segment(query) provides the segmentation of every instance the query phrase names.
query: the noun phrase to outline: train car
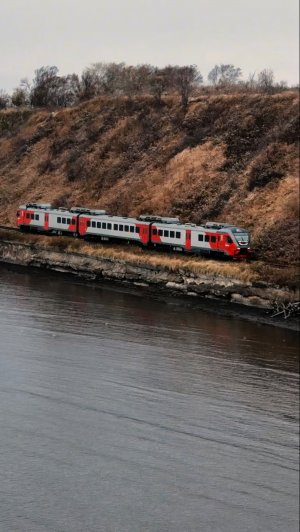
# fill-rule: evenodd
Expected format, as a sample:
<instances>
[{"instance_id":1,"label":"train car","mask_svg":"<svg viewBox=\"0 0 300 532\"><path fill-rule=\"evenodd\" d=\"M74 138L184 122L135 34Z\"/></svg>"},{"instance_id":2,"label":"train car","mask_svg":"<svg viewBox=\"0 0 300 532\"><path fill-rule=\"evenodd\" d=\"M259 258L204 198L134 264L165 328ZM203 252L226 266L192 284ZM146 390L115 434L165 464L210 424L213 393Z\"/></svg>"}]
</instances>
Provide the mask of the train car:
<instances>
[{"instance_id":1,"label":"train car","mask_svg":"<svg viewBox=\"0 0 300 532\"><path fill-rule=\"evenodd\" d=\"M46 234L66 235L83 238L87 240L96 240L105 241L114 240L125 241L129 243L137 243L145 247L186 252L197 254L236 259L252 258L252 252L250 246L250 236L248 231L227 223L209 222L201 226L194 224L182 224L178 218L165 217L150 215L144 215L134 218L108 215L105 210L89 209L84 207L60 208L55 209L49 204L28 203L20 206L17 212L17 226L24 231L42 232Z\"/></svg>"},{"instance_id":2,"label":"train car","mask_svg":"<svg viewBox=\"0 0 300 532\"><path fill-rule=\"evenodd\" d=\"M51 204L43 204L30 203L20 206L17 212L17 226L23 231L27 231L45 233L50 233L60 235L64 235L69 234L76 237L77 231L77 215L76 215L67 209L62 208L58 209L51 208Z\"/></svg>"},{"instance_id":3,"label":"train car","mask_svg":"<svg viewBox=\"0 0 300 532\"><path fill-rule=\"evenodd\" d=\"M81 237L87 240L99 240L106 241L115 239L123 241L139 243L147 247L150 242L150 222L140 219L108 215L105 210L90 209L82 207L73 207L69 209L61 208L52 208L51 204L28 203L19 207L16 222L19 229L23 231L40 232L47 234L55 234L59 236L66 236Z\"/></svg>"},{"instance_id":4,"label":"train car","mask_svg":"<svg viewBox=\"0 0 300 532\"><path fill-rule=\"evenodd\" d=\"M58 208L52 208L51 204L46 204L28 203L20 206L17 212L17 218L16 222L18 227L23 231L40 232L59 235L59 236L68 235L76 237L79 235L80 225L80 217L90 219L91 215L98 216L102 215L107 212L103 210L93 210L77 207L72 207L70 210L62 207Z\"/></svg>"},{"instance_id":5,"label":"train car","mask_svg":"<svg viewBox=\"0 0 300 532\"><path fill-rule=\"evenodd\" d=\"M24 231L28 231L43 232L47 228L49 213L50 208L51 210L51 204L44 204L28 203L20 206L17 212L16 219L16 223L20 230Z\"/></svg>"},{"instance_id":6,"label":"train car","mask_svg":"<svg viewBox=\"0 0 300 532\"><path fill-rule=\"evenodd\" d=\"M225 223L209 222L203 226L198 226L195 224L180 224L179 220L167 225L162 219L158 218L157 222L153 222L151 229L151 242L155 247L166 248L171 248L176 251L182 251L204 255L209 255L217 257L229 257L237 259L249 258L252 254L250 246L250 237L248 231L236 227Z\"/></svg>"},{"instance_id":7,"label":"train car","mask_svg":"<svg viewBox=\"0 0 300 532\"><path fill-rule=\"evenodd\" d=\"M126 241L130 243L139 243L145 246L148 246L150 242L150 223L134 218L106 215L104 215L100 218L96 216L86 216L80 217L79 224L79 235L87 240L98 239L103 241L116 240Z\"/></svg>"},{"instance_id":8,"label":"train car","mask_svg":"<svg viewBox=\"0 0 300 532\"><path fill-rule=\"evenodd\" d=\"M209 222L202 226L195 226L190 229L190 251L199 252L203 254L221 257L227 257L239 260L239 259L250 258L252 255L252 251L250 247L250 236L248 231L226 223L213 222Z\"/></svg>"}]
</instances>

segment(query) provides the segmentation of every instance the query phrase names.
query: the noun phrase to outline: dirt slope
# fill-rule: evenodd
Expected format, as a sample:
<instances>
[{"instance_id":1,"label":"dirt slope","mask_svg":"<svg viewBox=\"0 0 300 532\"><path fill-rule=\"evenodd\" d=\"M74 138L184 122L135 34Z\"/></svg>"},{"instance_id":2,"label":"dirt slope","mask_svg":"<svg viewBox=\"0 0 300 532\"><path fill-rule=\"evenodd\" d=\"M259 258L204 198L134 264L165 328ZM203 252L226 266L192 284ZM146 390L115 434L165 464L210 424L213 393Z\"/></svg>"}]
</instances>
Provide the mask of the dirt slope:
<instances>
[{"instance_id":1,"label":"dirt slope","mask_svg":"<svg viewBox=\"0 0 300 532\"><path fill-rule=\"evenodd\" d=\"M132 100L99 98L76 107L55 112L26 110L0 111L0 222L14 224L16 207L22 202L30 201L54 202L58 205L81 205L105 208L112 214L135 215L142 213L177 215L184 221L200 222L210 220L220 220L245 226L251 230L254 245L261 257L276 261L281 260L291 264L297 263L299 230L298 221L298 95L293 91L275 95L246 94L203 96L191 102L186 113L182 112L179 102L173 98L167 99L160 105L145 97Z\"/></svg>"}]
</instances>

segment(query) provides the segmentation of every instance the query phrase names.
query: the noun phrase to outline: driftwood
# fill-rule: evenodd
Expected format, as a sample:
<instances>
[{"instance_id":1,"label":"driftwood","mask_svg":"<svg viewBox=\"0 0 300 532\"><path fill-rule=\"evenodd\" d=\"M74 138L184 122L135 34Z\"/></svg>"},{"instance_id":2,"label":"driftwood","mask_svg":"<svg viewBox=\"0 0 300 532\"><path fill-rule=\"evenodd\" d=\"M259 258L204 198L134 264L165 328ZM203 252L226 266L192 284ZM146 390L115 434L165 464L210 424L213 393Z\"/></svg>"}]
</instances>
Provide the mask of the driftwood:
<instances>
[{"instance_id":1,"label":"driftwood","mask_svg":"<svg viewBox=\"0 0 300 532\"><path fill-rule=\"evenodd\" d=\"M287 303L276 301L273 303L273 307L271 311L271 318L279 316L283 318L283 319L287 319L291 317L295 317L300 316L300 301L296 302L289 302Z\"/></svg>"}]
</instances>

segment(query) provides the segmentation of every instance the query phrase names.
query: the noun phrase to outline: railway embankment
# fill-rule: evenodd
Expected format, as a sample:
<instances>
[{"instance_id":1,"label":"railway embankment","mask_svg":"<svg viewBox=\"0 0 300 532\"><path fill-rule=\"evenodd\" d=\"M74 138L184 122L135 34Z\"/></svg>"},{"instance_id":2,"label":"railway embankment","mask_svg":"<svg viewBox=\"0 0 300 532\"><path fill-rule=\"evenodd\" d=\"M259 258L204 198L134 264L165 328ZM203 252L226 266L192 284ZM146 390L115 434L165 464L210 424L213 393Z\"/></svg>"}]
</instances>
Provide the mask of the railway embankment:
<instances>
[{"instance_id":1,"label":"railway embankment","mask_svg":"<svg viewBox=\"0 0 300 532\"><path fill-rule=\"evenodd\" d=\"M218 271L214 271L213 261L210 269L195 271L191 266L191 261L185 265L181 260L174 265L170 259L167 263L157 261L152 263L145 258L141 259L139 254L127 256L121 253L114 256L105 249L99 249L97 254L83 252L79 244L78 250L66 249L61 249L52 242L48 245L42 240L42 246L36 241L20 241L1 236L0 245L0 262L17 266L40 268L70 274L88 281L100 282L107 281L115 281L157 294L169 296L184 296L185 300L189 298L196 304L202 305L206 302L211 306L214 302L228 308L224 313L235 314L240 314L240 309L250 309L250 317L256 316L259 321L283 325L283 320L270 320L270 311L276 302L287 304L299 301L299 291L287 287L274 285L254 278L247 280L242 276L234 275L236 266L232 264L232 272L230 276L230 265L226 265L222 274L222 264ZM248 317L246 312L241 311L241 315ZM293 323L291 328L295 328L297 324ZM289 320L284 320L287 327Z\"/></svg>"}]
</instances>

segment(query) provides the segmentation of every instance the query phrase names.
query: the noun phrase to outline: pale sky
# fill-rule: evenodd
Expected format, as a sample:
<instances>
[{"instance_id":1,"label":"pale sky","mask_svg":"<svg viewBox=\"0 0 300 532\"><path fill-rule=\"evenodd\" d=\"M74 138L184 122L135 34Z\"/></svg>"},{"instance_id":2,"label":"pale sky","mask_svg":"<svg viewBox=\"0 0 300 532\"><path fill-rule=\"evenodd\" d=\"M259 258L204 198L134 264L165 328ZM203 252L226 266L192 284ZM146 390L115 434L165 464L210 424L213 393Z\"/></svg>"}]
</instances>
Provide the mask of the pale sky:
<instances>
[{"instance_id":1,"label":"pale sky","mask_svg":"<svg viewBox=\"0 0 300 532\"><path fill-rule=\"evenodd\" d=\"M220 63L231 63L242 69L245 78L252 72L268 68L273 69L277 81L285 80L290 84L298 84L298 0L57 0L0 0L0 88L10 92L18 85L21 78L27 77L31 80L34 75L34 70L44 65L57 65L60 74L81 73L84 68L95 62L123 62L130 64L148 63L159 66L170 64L196 64L205 78L213 66Z\"/></svg>"}]
</instances>

